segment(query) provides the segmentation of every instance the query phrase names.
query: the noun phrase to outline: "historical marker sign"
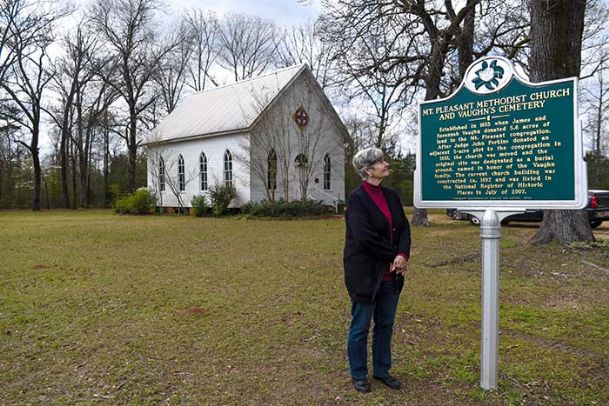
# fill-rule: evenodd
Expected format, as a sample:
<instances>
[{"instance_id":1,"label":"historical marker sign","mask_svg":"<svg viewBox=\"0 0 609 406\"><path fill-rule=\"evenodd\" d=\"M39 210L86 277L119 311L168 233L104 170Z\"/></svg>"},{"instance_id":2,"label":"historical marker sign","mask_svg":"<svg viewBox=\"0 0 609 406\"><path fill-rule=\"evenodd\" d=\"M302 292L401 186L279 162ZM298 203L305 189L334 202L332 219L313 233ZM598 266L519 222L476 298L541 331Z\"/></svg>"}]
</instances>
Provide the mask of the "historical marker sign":
<instances>
[{"instance_id":1,"label":"historical marker sign","mask_svg":"<svg viewBox=\"0 0 609 406\"><path fill-rule=\"evenodd\" d=\"M448 98L421 103L419 113L420 126L415 181L415 206L420 207L498 208L505 207L582 209L586 203L586 178L577 108L577 78L572 78L535 84L529 83L516 74L510 61L501 57L487 57L471 65L460 88Z\"/></svg>"}]
</instances>

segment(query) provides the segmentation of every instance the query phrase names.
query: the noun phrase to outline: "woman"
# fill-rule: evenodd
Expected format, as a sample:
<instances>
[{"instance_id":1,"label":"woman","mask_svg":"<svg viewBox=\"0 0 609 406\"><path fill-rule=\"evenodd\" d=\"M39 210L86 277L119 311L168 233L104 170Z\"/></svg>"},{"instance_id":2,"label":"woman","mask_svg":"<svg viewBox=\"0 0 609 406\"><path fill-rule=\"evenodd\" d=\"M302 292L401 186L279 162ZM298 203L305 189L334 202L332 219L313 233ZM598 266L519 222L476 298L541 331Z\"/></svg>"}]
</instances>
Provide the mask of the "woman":
<instances>
[{"instance_id":1,"label":"woman","mask_svg":"<svg viewBox=\"0 0 609 406\"><path fill-rule=\"evenodd\" d=\"M353 191L348 199L346 215L346 239L344 251L344 261L345 283L352 302L352 317L348 338L348 355L351 377L356 390L366 393L370 391L367 363L367 340L370 321L374 321L372 346L373 360L373 377L392 389L400 389L400 382L389 373L391 366L391 342L394 321L400 293L404 283L404 274L407 270L411 241L409 224L399 197L395 191L380 186L381 182L390 174L389 165L384 159L382 150L375 148L370 148L357 152L352 161L356 171L363 179L362 184Z\"/></svg>"}]
</instances>

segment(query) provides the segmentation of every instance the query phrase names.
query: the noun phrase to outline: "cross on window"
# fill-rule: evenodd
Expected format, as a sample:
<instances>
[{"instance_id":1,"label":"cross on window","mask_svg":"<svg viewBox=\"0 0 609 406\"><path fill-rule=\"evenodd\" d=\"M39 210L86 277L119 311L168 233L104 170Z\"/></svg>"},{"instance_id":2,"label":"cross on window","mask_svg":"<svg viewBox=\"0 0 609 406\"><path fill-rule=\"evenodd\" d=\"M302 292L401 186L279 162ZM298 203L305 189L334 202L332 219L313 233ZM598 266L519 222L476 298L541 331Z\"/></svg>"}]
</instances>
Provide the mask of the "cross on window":
<instances>
[{"instance_id":1,"label":"cross on window","mask_svg":"<svg viewBox=\"0 0 609 406\"><path fill-rule=\"evenodd\" d=\"M293 115L293 118L295 122L301 131L307 126L309 119L308 113L306 111L303 106L300 106Z\"/></svg>"}]
</instances>

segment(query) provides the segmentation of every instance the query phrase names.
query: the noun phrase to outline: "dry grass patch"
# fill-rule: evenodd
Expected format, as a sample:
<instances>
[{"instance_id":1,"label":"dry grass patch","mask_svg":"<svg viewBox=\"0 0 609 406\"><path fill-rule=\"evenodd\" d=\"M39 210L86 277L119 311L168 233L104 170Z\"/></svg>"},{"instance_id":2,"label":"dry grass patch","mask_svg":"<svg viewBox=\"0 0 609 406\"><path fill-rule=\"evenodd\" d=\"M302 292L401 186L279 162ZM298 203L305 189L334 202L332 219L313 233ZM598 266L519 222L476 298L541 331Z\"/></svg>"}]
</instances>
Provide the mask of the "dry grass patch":
<instances>
[{"instance_id":1,"label":"dry grass patch","mask_svg":"<svg viewBox=\"0 0 609 406\"><path fill-rule=\"evenodd\" d=\"M529 226L504 227L502 241L500 375L499 392L484 392L479 389L480 296L479 229L466 223L448 220L441 211L431 212L433 227L413 229L412 266L398 310L394 340L395 373L404 383L404 389L394 392L374 382L372 395L355 394L348 378L345 347L350 308L342 277L342 249L345 225L341 218L295 221L223 219L164 216L139 217L115 216L105 211L39 213L17 212L1 213L0 257L4 258L0 274L0 404L86 404L291 405L570 404L609 404L609 378L606 361L609 357L609 276L582 261L608 268L609 254L602 245L566 248L558 245L534 247L525 244L537 229ZM605 226L594 233L605 234Z\"/></svg>"}]
</instances>

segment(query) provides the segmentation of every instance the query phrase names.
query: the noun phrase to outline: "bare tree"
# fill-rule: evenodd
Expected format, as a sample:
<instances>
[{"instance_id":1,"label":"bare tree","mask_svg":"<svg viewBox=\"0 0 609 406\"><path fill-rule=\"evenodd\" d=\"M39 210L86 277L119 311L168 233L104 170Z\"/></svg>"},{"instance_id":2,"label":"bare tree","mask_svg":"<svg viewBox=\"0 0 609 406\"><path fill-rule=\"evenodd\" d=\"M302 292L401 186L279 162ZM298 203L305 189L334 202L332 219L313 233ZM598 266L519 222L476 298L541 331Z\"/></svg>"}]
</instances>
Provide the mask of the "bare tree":
<instances>
[{"instance_id":1,"label":"bare tree","mask_svg":"<svg viewBox=\"0 0 609 406\"><path fill-rule=\"evenodd\" d=\"M102 144L102 167L103 177L104 199L104 206L108 207L111 203L112 195L111 197L109 178L110 180L110 151L113 133L112 128L115 127L115 121L114 116L108 107L102 112L98 119L98 127L101 132Z\"/></svg>"},{"instance_id":2,"label":"bare tree","mask_svg":"<svg viewBox=\"0 0 609 406\"><path fill-rule=\"evenodd\" d=\"M530 61L531 79L534 82L553 80L568 77L579 76L581 67L581 52L586 0L557 0L550 3L534 1L530 3L531 17L531 57ZM575 241L593 241L594 237L585 210L544 210L543 220L537 233L530 242L544 244L556 239L563 245Z\"/></svg>"},{"instance_id":3,"label":"bare tree","mask_svg":"<svg viewBox=\"0 0 609 406\"><path fill-rule=\"evenodd\" d=\"M584 112L588 117L588 121L583 130L590 135L592 152L588 155L592 162L589 162L590 177L589 182L594 185L601 185L601 163L606 152L605 150L607 141L606 133L607 125L609 121L609 86L607 82L607 69L606 62L602 62L592 80L588 81L586 86L582 86L581 90L583 99L587 108Z\"/></svg>"},{"instance_id":4,"label":"bare tree","mask_svg":"<svg viewBox=\"0 0 609 406\"><path fill-rule=\"evenodd\" d=\"M324 89L334 84L335 80L333 69L337 62L333 57L332 43L323 40L320 30L320 24L314 24L309 22L303 25L290 27L282 30L277 37L277 52L278 58L277 65L280 67L286 67L306 63L322 88Z\"/></svg>"},{"instance_id":5,"label":"bare tree","mask_svg":"<svg viewBox=\"0 0 609 406\"><path fill-rule=\"evenodd\" d=\"M320 91L318 87L308 77L304 77L302 82L298 84L300 90L287 95L283 101L283 120L291 137L289 143L284 142L278 149L281 155L277 157L282 182L287 182L290 176L290 167L294 167L293 179L298 186L300 200L319 198L313 185L315 176L323 166L325 153L332 156L344 146L342 142L333 143L333 139L328 139L328 133L332 125L327 119L326 107L318 96ZM305 124L299 119L304 113L308 117ZM288 189L287 185L283 185L283 189Z\"/></svg>"},{"instance_id":6,"label":"bare tree","mask_svg":"<svg viewBox=\"0 0 609 406\"><path fill-rule=\"evenodd\" d=\"M180 99L185 83L189 59L192 52L192 47L189 40L180 42L176 47L163 58L155 75L155 80L160 89L160 94L164 107L166 114L172 113ZM186 25L175 28L175 37L182 38L188 38L186 35Z\"/></svg>"},{"instance_id":7,"label":"bare tree","mask_svg":"<svg viewBox=\"0 0 609 406\"><path fill-rule=\"evenodd\" d=\"M156 139L145 145L144 150L147 161L147 169L149 178L148 181L148 186L152 188L152 193L156 196L158 204L161 208L163 205L163 193L165 189L164 181L165 171L164 153L166 156L166 150L164 144L160 142L160 140Z\"/></svg>"},{"instance_id":8,"label":"bare tree","mask_svg":"<svg viewBox=\"0 0 609 406\"><path fill-rule=\"evenodd\" d=\"M176 47L183 39L177 38L161 39L155 30L154 21L155 13L161 9L161 0L101 0L91 7L91 20L105 41L111 66L110 72L114 72L116 76L101 72L105 81L116 90L128 108L128 123L125 134L120 133L126 143L129 157L128 174L129 191L134 191L136 187L135 180L138 147L141 141L138 135L138 122L143 112L154 102L156 95L150 85L164 57Z\"/></svg>"},{"instance_id":9,"label":"bare tree","mask_svg":"<svg viewBox=\"0 0 609 406\"><path fill-rule=\"evenodd\" d=\"M589 146L591 150L586 156L588 164L588 174L590 187L602 187L603 179L602 169L609 149L609 139L607 135L607 124L609 120L609 87L607 81L609 58L609 33L606 22L609 17L609 7L604 1L588 0L586 6L584 28L582 43L582 56L580 80L580 107L587 119L583 129L590 143Z\"/></svg>"},{"instance_id":10,"label":"bare tree","mask_svg":"<svg viewBox=\"0 0 609 406\"><path fill-rule=\"evenodd\" d=\"M461 8L456 10L453 1L400 0L393 2L370 2L366 0L337 0L326 5L327 13L324 19L324 29L329 39L338 44L337 54L344 55L344 59L354 62L347 68L360 78L370 78L379 77L378 73L395 72L393 86L400 85L407 89L402 92L401 103L408 104L423 88L425 101L448 95L458 84L465 69L472 60L498 49L515 53L524 46L522 36L526 31L527 24L511 17L513 4L508 2L492 0L488 1L472 0L460 2ZM417 225L429 225L426 210L415 208L412 224ZM476 27L486 27L483 36L476 37ZM378 43L383 34L386 39Z\"/></svg>"},{"instance_id":11,"label":"bare tree","mask_svg":"<svg viewBox=\"0 0 609 406\"><path fill-rule=\"evenodd\" d=\"M34 175L32 205L34 211L40 211L41 177L41 170L39 150L40 130L43 112L42 97L53 75L49 68L48 48L53 41L52 24L66 12L53 9L53 4L41 3L30 3L20 0L13 0L2 4L3 20L2 26L4 31L2 35L8 36L12 40L2 43L2 51L14 55L3 60L8 62L2 70L3 77L0 81L0 87L6 96L2 99L8 100L21 111L16 121L30 134L24 139L18 139L17 142L24 146L30 153L32 160Z\"/></svg>"},{"instance_id":12,"label":"bare tree","mask_svg":"<svg viewBox=\"0 0 609 406\"><path fill-rule=\"evenodd\" d=\"M322 150L323 140L328 135L327 130L329 123L326 123L326 116L323 105L315 102L315 99L318 94L309 81L303 83L303 90L293 97L290 104L295 109L293 115L296 121L300 109L306 112L309 118L306 127L299 126L296 147L297 154L295 161L297 177L300 193L300 199L303 201L314 197L311 191L315 174L319 174L319 169L323 167L324 153L329 153L334 156L336 149L343 145L335 144L328 150Z\"/></svg>"},{"instance_id":13,"label":"bare tree","mask_svg":"<svg viewBox=\"0 0 609 406\"><path fill-rule=\"evenodd\" d=\"M220 43L218 60L221 65L232 72L236 81L256 76L274 64L277 44L275 40L276 28L274 24L259 17L236 14L230 14L225 16L220 26Z\"/></svg>"},{"instance_id":14,"label":"bare tree","mask_svg":"<svg viewBox=\"0 0 609 406\"><path fill-rule=\"evenodd\" d=\"M389 131L392 123L403 107L404 94L407 90L401 82L400 70L397 66L393 71L369 71L364 74L358 74L354 69L349 69L346 73L339 88L343 89L342 94L346 96L349 103L361 101L367 106L372 108L371 118L375 128L373 139L373 146L381 148L387 152L391 151L391 146L395 146L397 139L397 133ZM341 57L341 63L348 67L352 67L350 60ZM371 109L363 109L367 111Z\"/></svg>"},{"instance_id":15,"label":"bare tree","mask_svg":"<svg viewBox=\"0 0 609 406\"><path fill-rule=\"evenodd\" d=\"M580 80L584 81L596 75L598 71L601 67L606 67L609 57L609 31L606 22L609 17L609 6L604 0L587 0L584 21L584 30L582 36L582 43L581 66Z\"/></svg>"},{"instance_id":16,"label":"bare tree","mask_svg":"<svg viewBox=\"0 0 609 406\"><path fill-rule=\"evenodd\" d=\"M25 5L21 1L7 0L0 0L0 81L3 81L8 69L12 66L16 59L17 55L12 49L12 43L16 41L16 38L21 30L18 28L21 24L21 20L27 19L27 13ZM32 19L33 24L37 19ZM22 31L28 31L26 28Z\"/></svg>"},{"instance_id":17,"label":"bare tree","mask_svg":"<svg viewBox=\"0 0 609 406\"><path fill-rule=\"evenodd\" d=\"M276 201L278 187L280 186L284 200L289 200L289 177L284 176L292 165L289 159L285 159L285 152L290 153L289 134L285 119L286 109L279 107L282 112L276 115L272 115L266 112L259 122L255 131L251 133L247 144L240 145L242 153L235 154L235 159L243 163L245 167L249 168L253 179L263 186L267 200L271 202ZM255 97L255 105L260 107L259 112L270 102L262 97ZM282 176L280 181L276 181L278 176Z\"/></svg>"},{"instance_id":18,"label":"bare tree","mask_svg":"<svg viewBox=\"0 0 609 406\"><path fill-rule=\"evenodd\" d=\"M72 140L78 152L79 192L79 203L81 207L88 207L90 199L91 163L93 155L93 148L97 141L105 134L104 121L111 104L117 99L117 94L106 82L100 81L90 81L81 86L77 95L76 106L76 131L72 131Z\"/></svg>"},{"instance_id":19,"label":"bare tree","mask_svg":"<svg viewBox=\"0 0 609 406\"><path fill-rule=\"evenodd\" d=\"M219 44L219 26L217 18L213 12L205 12L201 10L191 10L186 14L185 21L188 32L188 38L191 46L190 53L190 57L187 62L186 68L188 73L187 85L195 91L200 92L207 88L209 83L217 87L217 82L211 73L212 66L214 66L217 56Z\"/></svg>"},{"instance_id":20,"label":"bare tree","mask_svg":"<svg viewBox=\"0 0 609 406\"><path fill-rule=\"evenodd\" d=\"M448 26L441 26L433 17L438 10L434 9L428 10L424 1L416 0L400 0L402 10L418 19L422 25L431 46L425 54L427 60L419 60L419 66L423 73L422 78L425 85L425 100L432 100L441 96L442 73L446 64L447 55L451 49L451 45L456 41L464 47L472 47L474 43L467 38L462 38L463 34L470 36L469 30L463 31L461 25L467 17L475 12L474 7L480 0L468 0L465 6L456 14L451 1L446 1L443 13L449 21ZM427 210L414 207L412 223L418 226L428 226ZM470 55L470 50L462 50L462 60L468 59L465 55ZM465 62L460 60L459 67Z\"/></svg>"},{"instance_id":21,"label":"bare tree","mask_svg":"<svg viewBox=\"0 0 609 406\"><path fill-rule=\"evenodd\" d=\"M290 106L285 103L276 103L272 109L267 109L272 100L269 94L251 89L252 105L248 107L261 114L250 136L247 144L240 145L242 151L234 155L235 159L243 163L245 167L249 168L253 179L263 186L267 200L272 202L276 201L278 187L281 196L285 201L290 201L291 170L293 163L292 159L294 146L291 140L291 134L294 126L291 115Z\"/></svg>"},{"instance_id":22,"label":"bare tree","mask_svg":"<svg viewBox=\"0 0 609 406\"><path fill-rule=\"evenodd\" d=\"M59 58L55 64L54 90L59 94L60 104L52 117L60 129L59 154L59 160L61 183L61 192L64 209L70 207L68 188L68 166L67 151L73 125L75 109L75 99L86 83L92 80L96 74L97 62L93 59L97 46L97 40L94 35L86 31L82 22L76 28L75 32L66 36L62 41L65 54Z\"/></svg>"},{"instance_id":23,"label":"bare tree","mask_svg":"<svg viewBox=\"0 0 609 406\"><path fill-rule=\"evenodd\" d=\"M0 201L6 201L10 200L15 190L15 183L13 177L14 172L19 169L17 164L25 153L25 149L20 145L13 142L13 133L19 131L19 127L13 123L15 121L7 118L18 115L20 113L9 105L8 106L0 104L0 110L6 118L0 125Z\"/></svg>"}]
</instances>

